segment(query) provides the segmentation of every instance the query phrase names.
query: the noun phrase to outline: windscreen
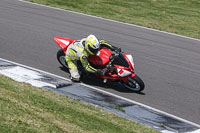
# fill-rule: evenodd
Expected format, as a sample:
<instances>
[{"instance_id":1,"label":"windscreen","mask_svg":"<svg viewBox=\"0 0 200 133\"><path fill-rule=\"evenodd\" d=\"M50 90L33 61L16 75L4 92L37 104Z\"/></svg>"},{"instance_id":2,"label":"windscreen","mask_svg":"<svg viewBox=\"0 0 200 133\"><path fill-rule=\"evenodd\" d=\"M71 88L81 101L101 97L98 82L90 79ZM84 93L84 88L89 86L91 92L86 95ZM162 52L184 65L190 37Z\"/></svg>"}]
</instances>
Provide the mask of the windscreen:
<instances>
[{"instance_id":1,"label":"windscreen","mask_svg":"<svg viewBox=\"0 0 200 133\"><path fill-rule=\"evenodd\" d=\"M115 61L114 59L113 64L121 66L124 66L128 68L129 66L129 65L124 57L120 52L117 58L115 58Z\"/></svg>"}]
</instances>

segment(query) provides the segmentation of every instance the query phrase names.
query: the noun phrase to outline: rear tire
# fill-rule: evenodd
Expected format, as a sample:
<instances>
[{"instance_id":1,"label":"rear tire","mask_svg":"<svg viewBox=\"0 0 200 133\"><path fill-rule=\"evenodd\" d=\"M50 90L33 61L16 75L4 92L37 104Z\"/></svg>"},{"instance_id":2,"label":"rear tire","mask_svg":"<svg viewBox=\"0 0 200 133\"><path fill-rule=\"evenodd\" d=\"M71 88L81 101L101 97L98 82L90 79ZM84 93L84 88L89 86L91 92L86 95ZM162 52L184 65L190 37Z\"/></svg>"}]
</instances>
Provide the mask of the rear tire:
<instances>
[{"instance_id":1,"label":"rear tire","mask_svg":"<svg viewBox=\"0 0 200 133\"><path fill-rule=\"evenodd\" d=\"M122 84L127 88L133 91L138 93L139 92L143 91L145 87L145 85L141 78L139 76L135 75L135 77L131 78L130 77L128 83L123 82Z\"/></svg>"},{"instance_id":2,"label":"rear tire","mask_svg":"<svg viewBox=\"0 0 200 133\"><path fill-rule=\"evenodd\" d=\"M57 52L57 59L62 66L67 69L69 69L67 64L64 51L61 49Z\"/></svg>"}]
</instances>

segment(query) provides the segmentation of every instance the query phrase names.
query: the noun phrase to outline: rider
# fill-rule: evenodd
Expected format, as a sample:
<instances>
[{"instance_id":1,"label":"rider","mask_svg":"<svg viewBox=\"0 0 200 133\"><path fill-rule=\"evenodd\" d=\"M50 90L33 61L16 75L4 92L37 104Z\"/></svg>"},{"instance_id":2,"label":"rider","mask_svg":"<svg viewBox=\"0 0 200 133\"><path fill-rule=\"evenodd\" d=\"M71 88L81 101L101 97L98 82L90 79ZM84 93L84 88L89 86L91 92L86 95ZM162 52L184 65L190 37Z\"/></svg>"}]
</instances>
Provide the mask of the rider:
<instances>
[{"instance_id":1,"label":"rider","mask_svg":"<svg viewBox=\"0 0 200 133\"><path fill-rule=\"evenodd\" d=\"M91 55L96 55L97 52L100 47L106 47L112 50L118 50L118 48L113 46L109 44L104 40L100 40L100 42L94 35L90 35L86 38L84 38L80 40L76 41L69 46L66 51L66 61L68 65L70 74L71 76L71 80L77 82L81 81L80 80L80 75L77 68L77 60L81 60L79 61L83 64L82 65L87 72L93 73L97 73L102 75L104 74L104 70L100 69L96 69L90 65L90 64L88 61L88 56Z\"/></svg>"}]
</instances>

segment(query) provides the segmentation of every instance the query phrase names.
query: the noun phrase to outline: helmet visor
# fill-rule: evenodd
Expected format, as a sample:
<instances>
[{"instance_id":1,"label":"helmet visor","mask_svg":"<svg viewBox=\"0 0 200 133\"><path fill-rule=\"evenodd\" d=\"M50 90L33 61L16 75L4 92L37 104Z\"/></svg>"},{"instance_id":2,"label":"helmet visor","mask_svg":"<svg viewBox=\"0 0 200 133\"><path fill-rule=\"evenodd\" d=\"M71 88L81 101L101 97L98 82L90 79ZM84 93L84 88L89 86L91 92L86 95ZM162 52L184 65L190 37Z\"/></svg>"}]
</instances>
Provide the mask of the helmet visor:
<instances>
[{"instance_id":1,"label":"helmet visor","mask_svg":"<svg viewBox=\"0 0 200 133\"><path fill-rule=\"evenodd\" d=\"M89 44L88 46L88 50L92 53L94 54L92 55L96 55L99 49L98 48L96 49L92 48Z\"/></svg>"}]
</instances>

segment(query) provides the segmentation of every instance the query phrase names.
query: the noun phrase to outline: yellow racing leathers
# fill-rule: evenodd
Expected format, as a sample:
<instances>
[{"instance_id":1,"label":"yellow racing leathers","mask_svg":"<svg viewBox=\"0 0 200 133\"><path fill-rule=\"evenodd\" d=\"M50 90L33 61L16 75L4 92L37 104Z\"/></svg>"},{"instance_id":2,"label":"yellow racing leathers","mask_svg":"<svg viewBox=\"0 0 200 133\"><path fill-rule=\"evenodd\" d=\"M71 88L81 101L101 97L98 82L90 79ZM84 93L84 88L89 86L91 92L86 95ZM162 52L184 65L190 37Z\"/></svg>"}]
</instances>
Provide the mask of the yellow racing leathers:
<instances>
[{"instance_id":1,"label":"yellow racing leathers","mask_svg":"<svg viewBox=\"0 0 200 133\"><path fill-rule=\"evenodd\" d=\"M80 61L82 64L82 65L86 71L92 73L96 73L97 71L97 69L96 69L90 65L89 61L88 63L88 58L89 54L85 49L85 37L84 39L76 41L67 48L66 53L66 61L68 65L70 74L71 74L71 79L74 81L80 81L80 75L77 68L77 61L80 60ZM104 47L111 48L111 49L114 47L109 44L105 42L107 41L101 40L100 43L100 47Z\"/></svg>"}]
</instances>

